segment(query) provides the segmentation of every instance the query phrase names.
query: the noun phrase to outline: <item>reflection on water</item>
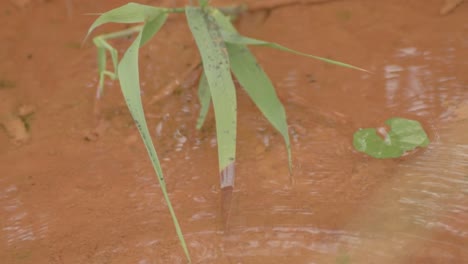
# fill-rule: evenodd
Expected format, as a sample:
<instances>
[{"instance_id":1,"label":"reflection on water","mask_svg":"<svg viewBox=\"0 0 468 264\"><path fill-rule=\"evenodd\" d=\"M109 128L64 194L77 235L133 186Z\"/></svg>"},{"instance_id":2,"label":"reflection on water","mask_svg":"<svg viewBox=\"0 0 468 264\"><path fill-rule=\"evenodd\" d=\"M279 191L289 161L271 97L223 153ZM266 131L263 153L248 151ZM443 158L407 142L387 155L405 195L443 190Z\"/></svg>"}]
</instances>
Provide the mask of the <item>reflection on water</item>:
<instances>
[{"instance_id":1,"label":"reflection on water","mask_svg":"<svg viewBox=\"0 0 468 264\"><path fill-rule=\"evenodd\" d=\"M2 190L1 196L3 201L2 205L4 213L7 215L6 222L6 225L2 228L6 236L6 241L9 246L17 242L28 240L35 240L36 238L30 224L25 223L28 213L21 209L22 204L20 200L15 193L18 191L16 186L12 185Z\"/></svg>"},{"instance_id":2,"label":"reflection on water","mask_svg":"<svg viewBox=\"0 0 468 264\"><path fill-rule=\"evenodd\" d=\"M222 255L228 257L232 263L285 263L283 257L303 263L459 263L468 256L464 246L468 241L468 146L467 125L450 119L454 110L446 106L451 102L458 102L466 98L463 86L458 85L454 76L433 71L434 65L415 66L407 61L400 64L390 64L383 67L387 108L431 118L424 121L433 135L432 143L428 148L402 160L389 163L356 158L350 149L347 139L341 139L339 130L345 127L338 122L331 126L314 126L304 122L308 130L302 137L298 132L293 134L300 174L298 185L293 189L283 189L277 177L251 180L246 184L251 186L237 192L229 229L222 234ZM263 164L281 151L269 155L275 139L266 133L267 129L260 126L257 130L257 139L266 151L258 156L255 173L275 175L285 173L274 169L276 164L270 164L265 169ZM205 236L215 236L214 231L210 232L190 233L190 239L205 241L193 245L195 253L199 247L205 260L219 258L218 249L213 248L207 253ZM430 55L432 59L438 58L429 52L418 51L415 47L398 50L396 58L404 58ZM297 71L292 70L287 73L280 85L285 87L299 85ZM314 155L314 149L320 149L321 153Z\"/></svg>"},{"instance_id":3,"label":"reflection on water","mask_svg":"<svg viewBox=\"0 0 468 264\"><path fill-rule=\"evenodd\" d=\"M1 215L3 219L2 230L4 240L8 246L14 246L25 241L33 241L38 239L42 239L48 234L48 220L46 214L43 213L38 215L34 215L26 209L20 195L19 196L17 186L13 185L7 185L7 187L0 191L0 205L2 209Z\"/></svg>"},{"instance_id":4,"label":"reflection on water","mask_svg":"<svg viewBox=\"0 0 468 264\"><path fill-rule=\"evenodd\" d=\"M342 115L326 116L304 113L309 118L293 125L293 143L296 168L297 186L288 189L287 161L278 136L272 134L265 123L252 122L256 136L248 139L239 138L241 144L258 144L255 160L239 157L241 179L233 194L232 209L226 230L219 225L220 209L217 202L220 192L215 188L202 184L205 178L190 169L184 172L174 169L186 178L174 184L179 187L171 189L173 201L183 220L183 227L193 258L199 263L363 263L458 263L468 257L464 245L468 240L468 138L465 134L468 126L450 120L444 125L439 125L441 120L449 120L451 111L441 105L449 101L458 101L464 97L459 88L451 84L455 77L432 74L429 66L413 66L402 63L385 65L381 71L384 79L386 107L395 108L420 116L435 118L429 122L434 136L432 144L425 150L403 160L389 163L366 159L353 152L349 140L349 124L340 122ZM49 218L34 216L24 207L16 186L3 184L0 199L4 218L1 238L8 247L16 247L26 241L33 241L47 236ZM184 263L184 256L172 250L178 247L177 240L159 239L157 233L125 244L100 248L93 255L96 259L110 254L119 255L140 252L138 263ZM159 220L145 217L145 212L156 205L162 213L165 209L152 172L135 170L134 179L138 187L127 196L136 205L133 209L143 218L132 224L150 229L159 224ZM214 136L190 139L184 125L172 131L171 147L174 151L172 158L163 157L163 163L184 159L191 166L202 160L206 146L211 149L217 144ZM292 87L300 83L297 71L290 71L281 84ZM164 130L171 126L161 121L156 126L156 135L161 138ZM409 56L419 54L415 48L403 52ZM168 169L169 179L176 173Z\"/></svg>"}]
</instances>

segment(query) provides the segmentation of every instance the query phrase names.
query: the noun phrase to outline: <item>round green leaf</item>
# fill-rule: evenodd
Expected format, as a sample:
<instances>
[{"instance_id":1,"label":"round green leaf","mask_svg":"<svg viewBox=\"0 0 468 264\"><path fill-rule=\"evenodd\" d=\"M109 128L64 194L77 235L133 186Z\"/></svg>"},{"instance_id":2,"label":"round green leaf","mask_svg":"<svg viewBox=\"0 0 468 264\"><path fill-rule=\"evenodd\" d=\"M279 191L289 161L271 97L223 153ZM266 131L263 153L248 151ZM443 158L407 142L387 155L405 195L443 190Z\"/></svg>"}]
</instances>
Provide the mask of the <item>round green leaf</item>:
<instances>
[{"instance_id":1,"label":"round green leaf","mask_svg":"<svg viewBox=\"0 0 468 264\"><path fill-rule=\"evenodd\" d=\"M383 137L378 135L376 128L359 129L354 135L353 145L358 151L363 152L375 158L395 158L400 157L407 152L419 147L425 147L430 143L427 135L421 125L418 121L401 118L390 118L385 123L392 129Z\"/></svg>"}]
</instances>

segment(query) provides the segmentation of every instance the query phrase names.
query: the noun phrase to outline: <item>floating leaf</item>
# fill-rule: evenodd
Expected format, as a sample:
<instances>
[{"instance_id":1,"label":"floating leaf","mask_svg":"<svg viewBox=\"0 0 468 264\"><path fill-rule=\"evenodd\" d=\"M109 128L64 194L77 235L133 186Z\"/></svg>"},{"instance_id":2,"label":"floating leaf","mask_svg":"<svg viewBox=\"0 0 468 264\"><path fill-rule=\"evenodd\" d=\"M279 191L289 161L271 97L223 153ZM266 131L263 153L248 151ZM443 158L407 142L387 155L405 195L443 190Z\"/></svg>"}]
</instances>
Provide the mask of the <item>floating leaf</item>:
<instances>
[{"instance_id":1,"label":"floating leaf","mask_svg":"<svg viewBox=\"0 0 468 264\"><path fill-rule=\"evenodd\" d=\"M221 172L235 162L236 146L236 132L237 119L236 115L237 108L235 87L231 76L228 56L226 48L217 25L212 17L208 16L201 8L187 6L186 9L186 14L190 28L201 55L204 70L210 90L214 108L216 123L218 150L219 168Z\"/></svg>"},{"instance_id":2,"label":"floating leaf","mask_svg":"<svg viewBox=\"0 0 468 264\"><path fill-rule=\"evenodd\" d=\"M254 56L245 45L227 43L226 46L228 51L231 64L231 68L235 76L244 89L270 123L281 133L285 142L287 149L289 165L290 171L292 168L292 164L290 144L286 114L283 106L277 96L273 85L269 78L258 64ZM236 30L227 17L218 10L212 8L211 13L222 30L226 32L233 32L237 34Z\"/></svg>"},{"instance_id":3,"label":"floating leaf","mask_svg":"<svg viewBox=\"0 0 468 264\"><path fill-rule=\"evenodd\" d=\"M358 151L363 152L375 158L395 158L400 157L408 151L410 151L418 147L425 147L429 144L429 140L424 130L418 121L401 118L391 118L385 122L391 129L383 138L377 134L377 130L374 128L359 129L354 135L353 145Z\"/></svg>"}]
</instances>

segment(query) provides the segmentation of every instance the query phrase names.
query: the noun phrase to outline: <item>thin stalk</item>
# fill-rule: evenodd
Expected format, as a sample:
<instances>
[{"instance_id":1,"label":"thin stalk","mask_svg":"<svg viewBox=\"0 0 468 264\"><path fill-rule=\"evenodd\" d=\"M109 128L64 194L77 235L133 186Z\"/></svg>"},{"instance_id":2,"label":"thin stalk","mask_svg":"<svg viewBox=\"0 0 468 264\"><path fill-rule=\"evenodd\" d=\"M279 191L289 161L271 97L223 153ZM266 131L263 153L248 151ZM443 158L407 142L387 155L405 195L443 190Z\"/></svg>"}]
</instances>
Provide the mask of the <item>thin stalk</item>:
<instances>
[{"instance_id":1,"label":"thin stalk","mask_svg":"<svg viewBox=\"0 0 468 264\"><path fill-rule=\"evenodd\" d=\"M178 219L173 208L169 197L167 191L166 187L165 182L160 180L157 176L158 179L165 199L170 213L179 239L182 245L183 250L185 255L188 260L189 263L192 263L191 259L190 254L186 245L186 244L183 233L180 226Z\"/></svg>"},{"instance_id":2,"label":"thin stalk","mask_svg":"<svg viewBox=\"0 0 468 264\"><path fill-rule=\"evenodd\" d=\"M224 14L227 15L237 15L247 10L247 5L243 4L239 5L237 5L221 7L217 8L218 9ZM185 13L185 8L181 7L182 8L168 8L166 9L168 13Z\"/></svg>"},{"instance_id":3,"label":"thin stalk","mask_svg":"<svg viewBox=\"0 0 468 264\"><path fill-rule=\"evenodd\" d=\"M124 30L110 33L101 35L98 37L100 37L107 40L108 39L122 38L125 37L129 36L137 32L140 32L143 27L144 26L140 25L138 26L132 27Z\"/></svg>"}]
</instances>

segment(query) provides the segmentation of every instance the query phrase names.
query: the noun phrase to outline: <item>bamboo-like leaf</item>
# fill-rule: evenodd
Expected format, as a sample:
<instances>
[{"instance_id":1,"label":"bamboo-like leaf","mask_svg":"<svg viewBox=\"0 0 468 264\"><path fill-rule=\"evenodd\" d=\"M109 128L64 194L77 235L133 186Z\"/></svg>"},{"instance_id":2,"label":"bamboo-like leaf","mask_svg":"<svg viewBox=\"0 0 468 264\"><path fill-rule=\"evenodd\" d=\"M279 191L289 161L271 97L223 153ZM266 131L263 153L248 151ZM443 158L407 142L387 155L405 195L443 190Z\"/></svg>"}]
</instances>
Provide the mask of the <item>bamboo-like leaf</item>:
<instances>
[{"instance_id":1,"label":"bamboo-like leaf","mask_svg":"<svg viewBox=\"0 0 468 264\"><path fill-rule=\"evenodd\" d=\"M255 39L247 37L240 35L236 32L223 31L222 34L223 38L226 43L241 45L248 45L265 46L277 49L299 55L311 58L325 62L343 67L349 68L366 72L369 72L362 68L345 63L313 55L297 51L275 43Z\"/></svg>"},{"instance_id":2,"label":"bamboo-like leaf","mask_svg":"<svg viewBox=\"0 0 468 264\"><path fill-rule=\"evenodd\" d=\"M167 20L168 14L164 12L161 12L159 16L154 19L148 21L144 26L141 33L142 33L142 37L141 41L140 46L141 47L147 43L161 28Z\"/></svg>"},{"instance_id":3,"label":"bamboo-like leaf","mask_svg":"<svg viewBox=\"0 0 468 264\"><path fill-rule=\"evenodd\" d=\"M150 135L146 122L140 95L140 87L138 61L138 50L143 43L143 41L148 39L160 29L166 20L168 14L164 13L160 13L160 15L149 21L145 24L143 29L129 48L124 55L118 67L118 71L120 79L121 88L128 107L136 124L144 143L161 187L164 197L166 201L176 229L177 234L187 258L190 262L190 255L181 229L171 203L167 192L164 178L160 163Z\"/></svg>"},{"instance_id":4,"label":"bamboo-like leaf","mask_svg":"<svg viewBox=\"0 0 468 264\"><path fill-rule=\"evenodd\" d=\"M199 0L199 5L202 7L204 7L208 5L209 0Z\"/></svg>"},{"instance_id":5,"label":"bamboo-like leaf","mask_svg":"<svg viewBox=\"0 0 468 264\"><path fill-rule=\"evenodd\" d=\"M235 87L231 76L228 55L219 29L212 17L207 15L201 8L195 7L186 7L186 14L190 28L201 55L202 61L214 106L218 145L218 156L220 173L230 165L234 163L236 150L236 127L237 119L236 115L237 107Z\"/></svg>"},{"instance_id":6,"label":"bamboo-like leaf","mask_svg":"<svg viewBox=\"0 0 468 264\"><path fill-rule=\"evenodd\" d=\"M209 88L209 87L205 73L203 72L200 78L198 89L198 96L201 106L199 116L197 120L197 123L196 128L199 129L202 127L209 109L209 108L211 101L211 94Z\"/></svg>"},{"instance_id":7,"label":"bamboo-like leaf","mask_svg":"<svg viewBox=\"0 0 468 264\"><path fill-rule=\"evenodd\" d=\"M134 3L129 3L127 4L109 11L102 14L96 19L89 29L86 37L95 29L100 26L107 23L137 23L142 22L149 21L160 15L163 12L167 13L167 8L159 8L151 6Z\"/></svg>"},{"instance_id":8,"label":"bamboo-like leaf","mask_svg":"<svg viewBox=\"0 0 468 264\"><path fill-rule=\"evenodd\" d=\"M263 114L273 126L282 136L286 145L288 157L288 164L291 173L292 170L292 162L290 141L286 113L284 108L277 95L274 87L270 79L259 65L254 57L247 47L240 45L230 44L226 44L231 62L231 68L235 76L241 85Z\"/></svg>"},{"instance_id":9,"label":"bamboo-like leaf","mask_svg":"<svg viewBox=\"0 0 468 264\"><path fill-rule=\"evenodd\" d=\"M274 128L278 130L283 137L287 149L289 169L292 170L292 163L290 141L285 110L277 95L273 85L269 78L258 64L255 58L246 46L242 44L235 44L227 43L226 45L229 55L232 70L235 76L247 93ZM219 11L211 8L210 13L216 20L221 29L227 32L233 32L237 34L236 30L227 17Z\"/></svg>"}]
</instances>

